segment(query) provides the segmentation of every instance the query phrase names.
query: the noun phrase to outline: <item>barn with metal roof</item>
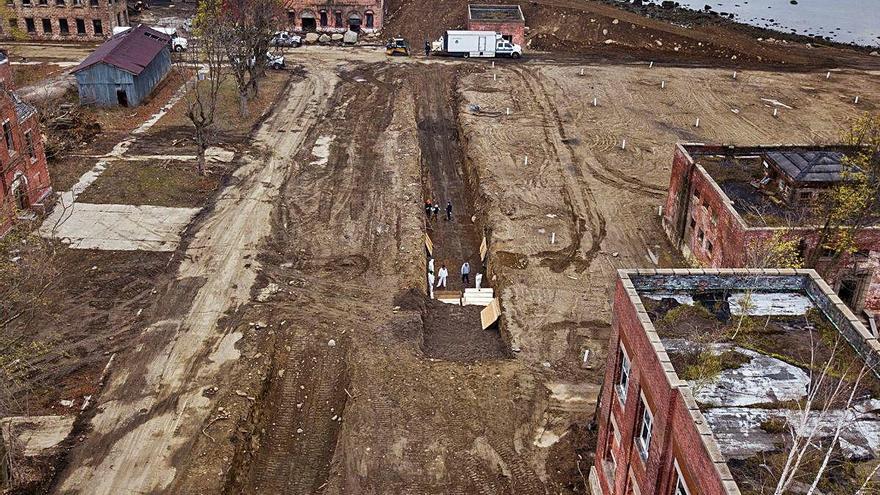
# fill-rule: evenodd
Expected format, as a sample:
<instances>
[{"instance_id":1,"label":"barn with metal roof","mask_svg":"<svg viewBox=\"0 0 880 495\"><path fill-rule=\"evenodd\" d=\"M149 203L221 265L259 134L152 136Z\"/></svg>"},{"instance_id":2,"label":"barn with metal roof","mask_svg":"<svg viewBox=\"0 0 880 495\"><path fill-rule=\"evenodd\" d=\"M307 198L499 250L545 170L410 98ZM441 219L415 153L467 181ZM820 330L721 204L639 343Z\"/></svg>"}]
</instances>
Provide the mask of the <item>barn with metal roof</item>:
<instances>
[{"instance_id":1,"label":"barn with metal roof","mask_svg":"<svg viewBox=\"0 0 880 495\"><path fill-rule=\"evenodd\" d=\"M135 106L141 103L161 81L170 70L171 64L169 36L146 26L141 25L122 33L118 34L100 46L91 54L73 71L78 83L80 102L84 104L91 104L103 106Z\"/></svg>"}]
</instances>

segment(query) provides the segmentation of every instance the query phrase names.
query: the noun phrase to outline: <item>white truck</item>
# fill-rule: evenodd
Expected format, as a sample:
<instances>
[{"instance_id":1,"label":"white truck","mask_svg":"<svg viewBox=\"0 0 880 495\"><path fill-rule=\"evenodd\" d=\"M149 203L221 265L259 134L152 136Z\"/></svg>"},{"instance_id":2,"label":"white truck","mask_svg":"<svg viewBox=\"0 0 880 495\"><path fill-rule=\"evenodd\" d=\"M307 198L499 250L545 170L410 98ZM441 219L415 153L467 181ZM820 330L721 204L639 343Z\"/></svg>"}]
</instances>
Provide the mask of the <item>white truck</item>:
<instances>
[{"instance_id":1,"label":"white truck","mask_svg":"<svg viewBox=\"0 0 880 495\"><path fill-rule=\"evenodd\" d=\"M445 32L443 36L432 44L432 52L441 55L467 57L482 57L486 58L503 57L520 58L522 54L522 47L507 40L500 34L493 31L466 31L450 30Z\"/></svg>"},{"instance_id":2,"label":"white truck","mask_svg":"<svg viewBox=\"0 0 880 495\"><path fill-rule=\"evenodd\" d=\"M185 38L178 35L176 28L168 27L154 27L154 29L167 35L171 38L170 45L172 50L176 52L187 50L188 46L188 40Z\"/></svg>"},{"instance_id":3,"label":"white truck","mask_svg":"<svg viewBox=\"0 0 880 495\"><path fill-rule=\"evenodd\" d=\"M188 40L185 38L178 35L176 28L164 27L153 27L153 29L169 36L171 39L169 43L172 51L178 52L187 50L188 46ZM113 36L129 31L132 27L128 26L120 26L118 27L114 27L112 32Z\"/></svg>"}]
</instances>

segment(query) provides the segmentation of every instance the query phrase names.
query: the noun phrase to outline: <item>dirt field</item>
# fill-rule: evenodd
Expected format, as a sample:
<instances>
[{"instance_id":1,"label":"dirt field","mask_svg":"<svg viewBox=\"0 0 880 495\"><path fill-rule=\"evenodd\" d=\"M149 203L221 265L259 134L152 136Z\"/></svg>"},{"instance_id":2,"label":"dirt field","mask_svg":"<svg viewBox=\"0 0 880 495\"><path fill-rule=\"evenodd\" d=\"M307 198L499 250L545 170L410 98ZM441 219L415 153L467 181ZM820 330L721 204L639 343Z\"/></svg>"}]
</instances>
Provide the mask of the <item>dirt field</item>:
<instances>
[{"instance_id":1,"label":"dirt field","mask_svg":"<svg viewBox=\"0 0 880 495\"><path fill-rule=\"evenodd\" d=\"M590 55L541 54L517 63L414 58L388 60L380 50L303 47L290 56L291 81L273 107L271 97L250 121L224 130L230 146L244 156L202 182L176 162L119 162L95 182L90 200L203 207L174 254L60 252L60 276L44 318L16 319L14 340L32 330L39 345L14 349L50 371L31 376L63 384L14 412L58 413L60 399L94 396L78 419L50 493L462 493L585 493L593 433L589 427L603 374L610 319L609 297L616 268L682 266L661 231L657 214L665 194L675 141L751 144L833 142L851 115L880 108L880 72L858 69L777 72L726 68L733 53L766 67L763 49L753 44L734 50L718 40L722 68L654 64L632 58L634 47L618 60L599 63ZM449 267L449 290L461 289L458 268L466 259L500 298L503 314L498 329L480 330L478 309L449 306L426 298L424 233L433 239L436 264ZM173 110L130 149L140 155L190 152ZM423 204L427 198L454 205L453 221L425 219ZM125 128L98 139L82 153L84 160L124 138ZM595 3L593 14L619 29L636 29L600 16L607 6ZM97 376L116 352L104 389L97 387ZM489 246L485 269L478 248L485 235ZM402 8L391 22L403 22L411 12ZM0 366L16 365L14 356L3 356ZM530 5L537 17L548 3ZM105 124L127 115L110 113ZM613 46L599 55L616 58ZM51 332L65 327L64 340Z\"/></svg>"},{"instance_id":2,"label":"dirt field","mask_svg":"<svg viewBox=\"0 0 880 495\"><path fill-rule=\"evenodd\" d=\"M657 210L664 195L674 142L821 142L834 139L848 114L877 108L877 75L856 71L787 73L741 71L735 81L730 70L638 65L586 65L541 62L503 63L400 60L388 63L374 50L322 52L309 49L298 52L304 79L292 86L258 133L258 146L274 150L269 160L247 161L221 195L216 207L197 221L192 241L180 252L184 263L159 292L142 331L122 357L99 401L86 440L72 451L56 492L117 493L121 490L186 493L585 493L583 474L589 468L589 425L601 381L609 322L609 293L615 268L680 264L660 231ZM461 259L479 267L478 246L484 233L490 243L485 284L499 292L504 312L499 331L480 331L476 313L425 300L423 233L432 235L437 263L447 262L454 288ZM424 197L454 201L454 220L425 222ZM763 97L785 103L777 119ZM859 108L852 105L853 87L862 88Z\"/></svg>"}]
</instances>

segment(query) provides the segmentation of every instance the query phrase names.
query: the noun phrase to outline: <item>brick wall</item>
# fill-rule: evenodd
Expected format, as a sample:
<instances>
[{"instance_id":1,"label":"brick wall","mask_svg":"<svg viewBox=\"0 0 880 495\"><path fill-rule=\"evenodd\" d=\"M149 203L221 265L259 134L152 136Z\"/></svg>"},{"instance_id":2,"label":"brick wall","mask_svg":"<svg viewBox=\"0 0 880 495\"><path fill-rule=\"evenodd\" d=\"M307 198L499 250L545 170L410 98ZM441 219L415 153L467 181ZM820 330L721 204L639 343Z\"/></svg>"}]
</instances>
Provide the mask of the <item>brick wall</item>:
<instances>
[{"instance_id":1,"label":"brick wall","mask_svg":"<svg viewBox=\"0 0 880 495\"><path fill-rule=\"evenodd\" d=\"M622 278L617 281L612 318L612 329L606 373L597 419L599 424L598 445L595 459L594 472L603 493L594 495L628 495L628 484L636 483L637 489L633 492L646 495L671 493L677 478L674 463L678 464L691 492L709 495L721 495L731 492L729 472L723 462L719 466L720 452L710 455L704 436L695 423L694 416L702 418L685 383L678 379L641 303L635 304L630 296L637 297L631 284L627 287L628 280ZM643 460L635 441L641 422L641 397L647 401L653 415L653 428L647 460ZM631 360L631 374L625 404L621 404L617 390L620 353L616 352L622 344ZM608 450L613 450L616 467L612 482L602 461L607 458ZM612 417L620 440L611 441ZM726 471L727 485L718 470ZM709 432L710 445L715 445Z\"/></svg>"},{"instance_id":2,"label":"brick wall","mask_svg":"<svg viewBox=\"0 0 880 495\"><path fill-rule=\"evenodd\" d=\"M701 266L713 268L736 268L760 265L761 259L778 228L747 226L733 208L728 197L702 167L696 163L684 145L678 145L675 150L669 187L662 222L667 235L683 254ZM871 228L860 231L855 244L868 255L856 259L847 257L833 267L820 261L815 268L828 280L835 289L839 288L843 279L860 274L868 279L866 287L854 307L859 312L862 307L880 311L880 229ZM787 228L787 238L804 239L807 254L817 247L819 236L815 228ZM715 153L729 152L725 147L705 147ZM841 267L852 267L855 261L855 270L841 270ZM741 151L752 153L758 148L747 148Z\"/></svg>"},{"instance_id":3,"label":"brick wall","mask_svg":"<svg viewBox=\"0 0 880 495\"><path fill-rule=\"evenodd\" d=\"M14 6L8 6L10 18L0 20L0 36L8 38L13 36L13 29L9 22L14 19L18 32L35 39L54 40L85 40L89 41L100 40L110 37L115 26L129 26L126 0L98 0L29 0L29 5L24 3L25 0L14 0ZM28 26L28 18L33 21L32 30ZM97 31L96 21L100 21L100 32ZM66 34L64 31L66 21ZM63 2L62 6L57 2Z\"/></svg>"},{"instance_id":4,"label":"brick wall","mask_svg":"<svg viewBox=\"0 0 880 495\"><path fill-rule=\"evenodd\" d=\"M9 92L0 91L0 124L7 123L11 130L13 145L11 150L7 145L2 127L0 127L0 235L6 232L11 226L19 206L15 192L17 188L23 188L26 206L31 207L43 201L52 191L37 114L33 113L22 122L18 121L13 98Z\"/></svg>"},{"instance_id":5,"label":"brick wall","mask_svg":"<svg viewBox=\"0 0 880 495\"><path fill-rule=\"evenodd\" d=\"M381 30L384 19L384 5L383 0L350 0L327 2L320 2L305 0L287 0L285 6L288 17L287 28L298 32L303 30L303 12L310 13L315 17L316 31L321 32L346 32L349 28L349 19L352 14L357 14L361 20L361 31L369 33ZM367 12L373 13L373 28L367 26ZM327 19L327 26L321 26L321 11L326 11ZM341 22L337 23L336 12L340 12Z\"/></svg>"},{"instance_id":6,"label":"brick wall","mask_svg":"<svg viewBox=\"0 0 880 495\"><path fill-rule=\"evenodd\" d=\"M500 22L496 21L482 21L468 20L468 30L483 31L494 31L502 35L510 35L514 43L525 46L525 25L523 21Z\"/></svg>"}]
</instances>

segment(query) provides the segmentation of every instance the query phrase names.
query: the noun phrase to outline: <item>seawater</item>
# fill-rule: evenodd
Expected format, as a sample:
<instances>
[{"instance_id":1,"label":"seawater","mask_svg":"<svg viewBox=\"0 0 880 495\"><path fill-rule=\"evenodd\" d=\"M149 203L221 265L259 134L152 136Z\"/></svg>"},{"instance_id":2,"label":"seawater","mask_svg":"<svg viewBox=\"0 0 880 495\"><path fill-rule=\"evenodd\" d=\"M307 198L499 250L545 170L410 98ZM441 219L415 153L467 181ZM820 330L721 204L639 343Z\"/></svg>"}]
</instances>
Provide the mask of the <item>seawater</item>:
<instances>
[{"instance_id":1,"label":"seawater","mask_svg":"<svg viewBox=\"0 0 880 495\"><path fill-rule=\"evenodd\" d=\"M736 21L760 27L765 27L783 32L820 37L827 37L834 41L873 47L880 47L880 0L798 0L795 6L788 0L677 0L682 6L695 10L703 10L707 4L716 12L726 12L734 14Z\"/></svg>"}]
</instances>

